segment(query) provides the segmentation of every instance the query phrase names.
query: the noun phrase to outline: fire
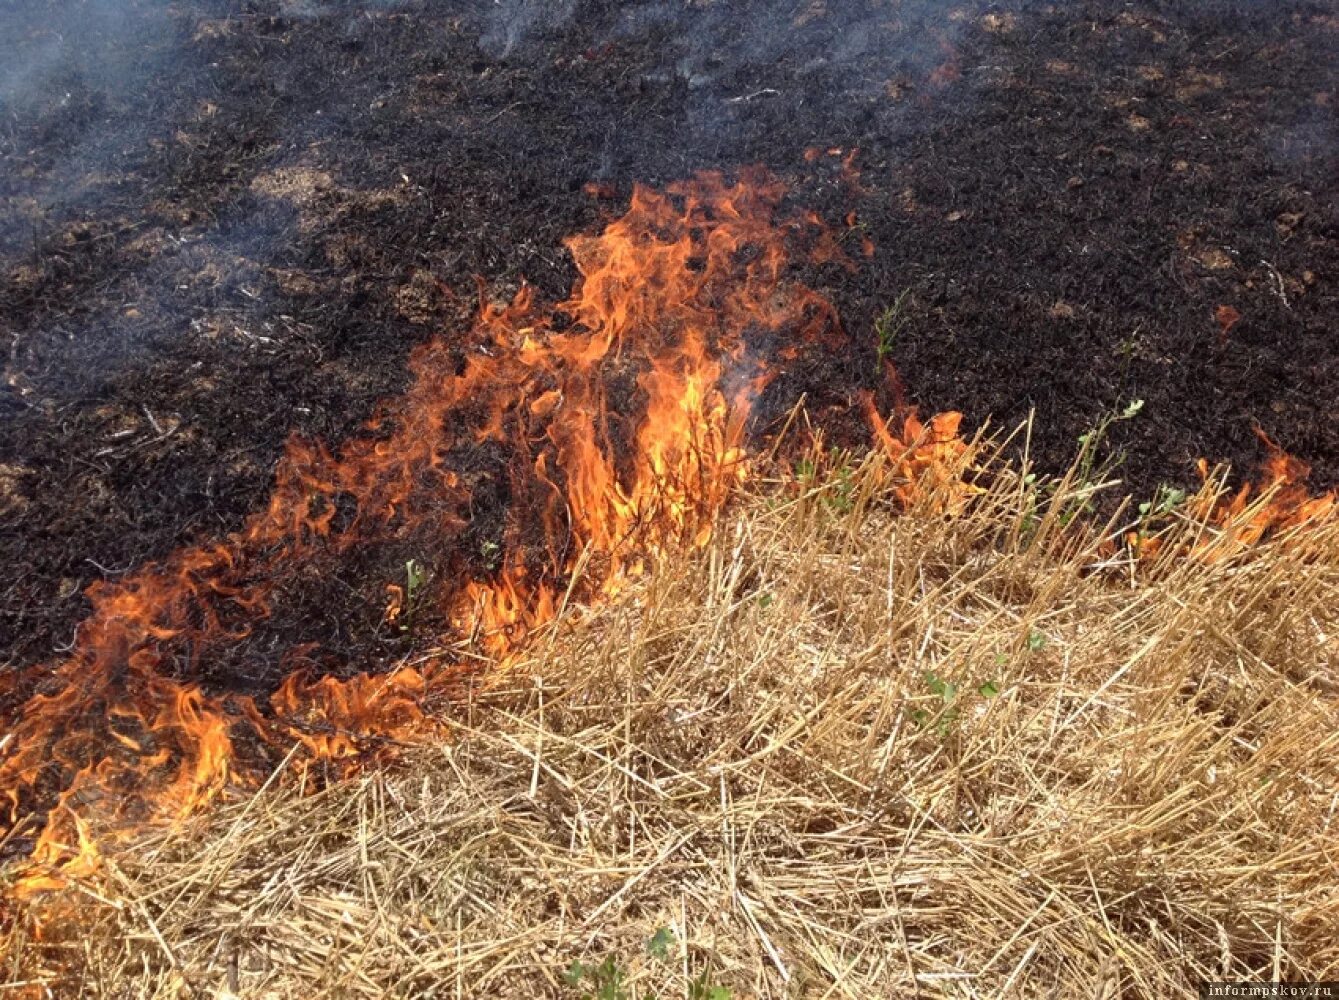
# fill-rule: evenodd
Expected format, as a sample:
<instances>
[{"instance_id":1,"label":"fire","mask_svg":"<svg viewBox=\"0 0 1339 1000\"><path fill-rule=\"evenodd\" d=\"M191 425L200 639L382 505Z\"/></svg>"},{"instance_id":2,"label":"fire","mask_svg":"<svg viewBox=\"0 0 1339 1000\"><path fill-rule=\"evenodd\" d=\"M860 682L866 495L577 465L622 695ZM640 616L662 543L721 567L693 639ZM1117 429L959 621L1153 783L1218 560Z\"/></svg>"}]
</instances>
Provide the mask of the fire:
<instances>
[{"instance_id":1,"label":"fire","mask_svg":"<svg viewBox=\"0 0 1339 1000\"><path fill-rule=\"evenodd\" d=\"M746 433L757 402L778 374L822 351L850 350L833 304L791 277L792 262L847 263L835 238L814 214L785 212L783 185L756 169L731 182L714 172L659 190L635 187L627 212L598 233L566 242L580 276L568 301L544 309L527 286L505 304L483 299L468 347L441 337L412 354L410 386L338 450L296 437L287 442L268 501L234 533L88 588L91 609L66 659L0 675L0 813L8 827L3 846L27 853L11 881L19 900L100 875L103 850L263 781L281 759L336 775L444 726L439 708L481 665L505 669L572 596L583 603L611 597L665 552L704 546L728 498L757 471ZM946 511L960 510L977 491L960 479L971 448L959 435L961 414L945 412L923 423L905 406L896 370L883 358L886 388L904 418L896 431L867 393L861 399L872 437L888 457L893 496L907 505L924 496ZM340 641L288 634L315 579L351 564L370 576L351 585L376 630L411 636L418 659L384 670L340 652ZM1300 484L1308 470L1265 439L1271 450L1265 502L1252 504L1250 486L1205 513L1240 545L1334 514L1336 496L1310 497ZM218 678L272 675L277 681L230 692Z\"/></svg>"},{"instance_id":2,"label":"fire","mask_svg":"<svg viewBox=\"0 0 1339 1000\"><path fill-rule=\"evenodd\" d=\"M414 352L410 386L338 450L294 437L285 448L268 502L236 532L88 589L92 610L66 659L0 678L0 708L8 728L0 753L0 803L14 842L30 847L13 892L21 898L98 874L102 849L260 782L284 756L339 772L435 726L433 707L482 663L506 663L571 593L585 602L614 593L667 548L705 545L721 507L754 470L744 440L751 409L777 373L813 351L849 348L832 303L788 276L792 260L845 261L836 239L813 217L782 212L783 185L756 169L731 182L711 172L660 191L636 187L627 213L600 232L567 241L580 276L568 301L544 310L525 286L508 303L482 301L469 349L443 337ZM392 670L360 672L333 640L301 641L284 623L302 621L302 594L349 565L373 568L348 584L367 603L369 622L394 637L415 628L420 659ZM937 418L926 429L912 419L899 439L874 415L874 426L910 479L956 455L956 416ZM268 698L226 689L218 678L266 676L283 676ZM408 566L408 576L385 579L386 565Z\"/></svg>"},{"instance_id":3,"label":"fire","mask_svg":"<svg viewBox=\"0 0 1339 1000\"><path fill-rule=\"evenodd\" d=\"M1256 432L1269 453L1254 493L1259 499L1252 504L1252 484L1244 484L1229 501L1218 503L1204 512L1210 523L1221 528L1225 537L1214 544L1213 554L1218 555L1256 544L1268 533L1275 533L1322 522L1336 512L1336 496L1333 491L1312 497L1305 484L1311 469L1306 463L1288 454L1257 427ZM1207 463L1200 459L1199 470L1202 477L1208 477Z\"/></svg>"},{"instance_id":4,"label":"fire","mask_svg":"<svg viewBox=\"0 0 1339 1000\"><path fill-rule=\"evenodd\" d=\"M1196 543L1188 552L1191 557L1208 561L1224 559L1258 543L1266 537L1324 523L1339 513L1339 495L1334 490L1313 496L1305 484L1311 470L1306 463L1287 453L1257 427L1256 433L1268 451L1257 484L1244 483L1229 499L1207 493L1196 499L1188 513L1214 530L1212 535ZM1152 559L1163 551L1162 539L1130 532L1125 540L1140 560ZM1201 458L1197 464L1200 476L1207 483L1210 477L1209 464Z\"/></svg>"},{"instance_id":5,"label":"fire","mask_svg":"<svg viewBox=\"0 0 1339 1000\"><path fill-rule=\"evenodd\" d=\"M962 480L960 472L971 448L960 436L961 412L949 411L935 415L926 426L912 410L905 417L901 434L894 432L876 408L871 394L863 393L861 399L874 440L892 461L897 482L892 488L893 495L904 505L910 505L918 495L930 498L945 511L960 512L972 496L979 494L981 489Z\"/></svg>"}]
</instances>

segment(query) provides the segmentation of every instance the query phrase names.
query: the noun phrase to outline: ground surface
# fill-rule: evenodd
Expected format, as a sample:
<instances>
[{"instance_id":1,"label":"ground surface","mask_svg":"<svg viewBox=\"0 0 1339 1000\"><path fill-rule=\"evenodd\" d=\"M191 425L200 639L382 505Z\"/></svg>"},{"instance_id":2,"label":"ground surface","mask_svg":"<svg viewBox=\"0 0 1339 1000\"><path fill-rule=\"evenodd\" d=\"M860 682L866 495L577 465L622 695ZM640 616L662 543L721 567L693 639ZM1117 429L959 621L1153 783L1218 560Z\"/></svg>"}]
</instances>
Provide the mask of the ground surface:
<instances>
[{"instance_id":1,"label":"ground surface","mask_svg":"<svg viewBox=\"0 0 1339 1000\"><path fill-rule=\"evenodd\" d=\"M70 641L88 583L236 526L262 500L283 441L293 430L338 441L404 384L407 352L434 332L466 329L477 274L499 295L527 279L553 300L565 295L574 272L559 242L619 209L632 181L664 182L704 168L762 162L792 183L796 200L839 224L849 211L877 249L858 271L812 274L870 353L850 360L830 395L848 393L872 372L874 318L906 291L894 353L912 398L1008 426L1037 409L1033 454L1056 467L1069 461L1076 436L1106 411L1140 397L1144 412L1114 431L1134 488L1192 479L1197 455L1250 468L1260 456L1254 423L1314 467L1317 486L1339 481L1339 344L1334 335L1339 267L1339 180L1335 156L1339 11L1333 3L1062 3L1058 4L578 3L539 4L253 2L155 4L101 0L0 13L0 337L0 659L31 663ZM858 185L832 155L806 160L806 147L854 149ZM1242 316L1226 332L1214 312L1223 305Z\"/></svg>"}]
</instances>

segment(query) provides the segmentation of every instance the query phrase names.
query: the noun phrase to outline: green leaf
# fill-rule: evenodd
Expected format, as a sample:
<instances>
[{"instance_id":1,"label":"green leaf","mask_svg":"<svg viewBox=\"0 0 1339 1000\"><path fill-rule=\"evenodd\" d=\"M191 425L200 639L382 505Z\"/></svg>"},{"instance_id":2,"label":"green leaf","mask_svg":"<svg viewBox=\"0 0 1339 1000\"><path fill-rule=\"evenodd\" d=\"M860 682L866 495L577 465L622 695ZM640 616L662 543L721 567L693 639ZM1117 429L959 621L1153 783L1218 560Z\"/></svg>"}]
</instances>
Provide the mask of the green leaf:
<instances>
[{"instance_id":1,"label":"green leaf","mask_svg":"<svg viewBox=\"0 0 1339 1000\"><path fill-rule=\"evenodd\" d=\"M758 603L761 609L767 609L773 602L773 596L769 593L763 593L758 596Z\"/></svg>"},{"instance_id":2,"label":"green leaf","mask_svg":"<svg viewBox=\"0 0 1339 1000\"><path fill-rule=\"evenodd\" d=\"M732 1000L732 993L728 987L708 985L706 972L703 972L690 982L688 996L690 1000Z\"/></svg>"},{"instance_id":3,"label":"green leaf","mask_svg":"<svg viewBox=\"0 0 1339 1000\"><path fill-rule=\"evenodd\" d=\"M426 575L423 567L416 559L410 559L405 564L407 587L410 598L415 594L425 581Z\"/></svg>"},{"instance_id":4,"label":"green leaf","mask_svg":"<svg viewBox=\"0 0 1339 1000\"><path fill-rule=\"evenodd\" d=\"M925 682L930 691L938 696L947 704L951 703L957 696L957 685L941 678L933 672L926 672L925 677Z\"/></svg>"},{"instance_id":5,"label":"green leaf","mask_svg":"<svg viewBox=\"0 0 1339 1000\"><path fill-rule=\"evenodd\" d=\"M660 927L649 940L646 947L649 955L662 961L668 961L670 949L675 940L672 930L667 927Z\"/></svg>"},{"instance_id":6,"label":"green leaf","mask_svg":"<svg viewBox=\"0 0 1339 1000\"><path fill-rule=\"evenodd\" d=\"M1039 631L1035 630L1030 630L1027 640L1027 646L1029 650L1034 652L1039 651L1047 645L1047 639L1045 635Z\"/></svg>"},{"instance_id":7,"label":"green leaf","mask_svg":"<svg viewBox=\"0 0 1339 1000\"><path fill-rule=\"evenodd\" d=\"M564 981L570 986L575 986L579 984L586 974L586 967L578 960L574 960L562 974Z\"/></svg>"},{"instance_id":8,"label":"green leaf","mask_svg":"<svg viewBox=\"0 0 1339 1000\"><path fill-rule=\"evenodd\" d=\"M996 697L999 693L1000 689L998 683L994 681L987 681L979 686L978 692L982 697L989 698Z\"/></svg>"}]
</instances>

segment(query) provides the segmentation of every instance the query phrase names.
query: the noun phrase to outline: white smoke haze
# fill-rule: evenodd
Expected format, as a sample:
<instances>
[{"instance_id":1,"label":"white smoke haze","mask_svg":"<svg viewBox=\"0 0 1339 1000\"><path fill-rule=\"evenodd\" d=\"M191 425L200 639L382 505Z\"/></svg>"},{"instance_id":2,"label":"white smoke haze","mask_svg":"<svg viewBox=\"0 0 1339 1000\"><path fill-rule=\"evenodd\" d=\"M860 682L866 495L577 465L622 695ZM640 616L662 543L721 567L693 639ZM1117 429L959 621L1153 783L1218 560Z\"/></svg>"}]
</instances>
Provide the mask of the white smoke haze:
<instances>
[{"instance_id":1,"label":"white smoke haze","mask_svg":"<svg viewBox=\"0 0 1339 1000\"><path fill-rule=\"evenodd\" d=\"M486 16L486 26L479 40L479 48L492 59L505 60L520 46L539 33L546 33L562 28L570 22L577 5L577 0L493 0L492 8Z\"/></svg>"},{"instance_id":2,"label":"white smoke haze","mask_svg":"<svg viewBox=\"0 0 1339 1000\"><path fill-rule=\"evenodd\" d=\"M39 156L23 174L0 179L0 247L15 252L15 243L30 242L84 207L94 208L113 199L114 176L142 161L149 133L161 126L161 96L180 75L193 69L193 53L182 41L179 20L167 5L126 0L73 0L6 5L0 16L0 153L23 155L30 151L16 144L37 142Z\"/></svg>"}]
</instances>

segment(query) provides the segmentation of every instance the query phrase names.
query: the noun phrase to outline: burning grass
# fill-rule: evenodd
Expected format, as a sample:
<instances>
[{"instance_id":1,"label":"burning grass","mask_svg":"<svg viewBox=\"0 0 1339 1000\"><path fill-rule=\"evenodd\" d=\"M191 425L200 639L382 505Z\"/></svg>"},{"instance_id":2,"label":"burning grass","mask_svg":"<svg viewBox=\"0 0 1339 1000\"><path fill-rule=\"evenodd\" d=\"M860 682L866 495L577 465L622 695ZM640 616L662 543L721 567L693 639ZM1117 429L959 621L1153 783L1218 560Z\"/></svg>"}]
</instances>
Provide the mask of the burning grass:
<instances>
[{"instance_id":1,"label":"burning grass","mask_svg":"<svg viewBox=\"0 0 1339 1000\"><path fill-rule=\"evenodd\" d=\"M903 504L905 479L882 451L857 460L818 449L793 475L753 487L700 548L658 562L604 606L585 611L565 602L503 674L481 674L442 743L410 751L402 764L309 794L281 775L246 801L222 807L110 857L97 893L77 885L30 902L11 925L6 979L68 996L574 997L1191 996L1196 978L1332 979L1339 975L1339 888L1334 790L1338 785L1339 523L1332 518L1245 547L1237 543L1257 504L1222 519L1217 481L1165 516L1161 550L1192 556L1140 560L1109 544L1127 525L1088 526L1063 514L1088 497L1091 483L1034 481L1000 459L962 450L983 492L964 505L948 477ZM28 930L57 907L77 920L48 921L42 942ZM1195 558L1217 539L1232 547L1218 558ZM618 975L625 993L595 991Z\"/></svg>"},{"instance_id":2,"label":"burning grass","mask_svg":"<svg viewBox=\"0 0 1339 1000\"><path fill-rule=\"evenodd\" d=\"M1338 959L1329 870L1337 572L1334 497L1306 494L1305 468L1275 449L1262 492L1161 494L1130 524L1091 525L1096 429L1068 477L1042 484L959 432L959 414L909 415L888 352L876 353L882 394L903 412L890 424L871 390L861 394L875 450L857 461L762 403L790 372L855 350L830 300L795 279L791 262L852 266L819 217L787 208L784 185L758 168L634 192L627 214L567 243L580 276L569 300L549 308L523 288L508 305L482 301L470 352L435 339L413 355L410 388L340 448L293 438L266 503L236 532L89 589L93 611L64 660L0 677L8 730L0 742L0 801L8 804L0 914L14 989L63 995L634 996L1001 994L1047 986L1162 996L1209 975L1325 976ZM358 581L354 607L384 606L380 627L416 633L380 671L329 635L300 641L320 592L303 589L345 564L397 568ZM261 666L281 673L264 700L204 683Z\"/></svg>"},{"instance_id":3,"label":"burning grass","mask_svg":"<svg viewBox=\"0 0 1339 1000\"><path fill-rule=\"evenodd\" d=\"M33 861L15 894L39 893L100 871L102 846L188 815L239 788L253 790L294 739L304 745L303 762L354 770L395 739L424 730L431 697L450 697L461 677L524 646L530 632L553 619L557 595L612 596L658 551L706 543L715 514L750 473L744 433L753 404L782 370L851 348L831 302L789 275L792 254L817 263L850 264L818 216L784 211L785 185L757 166L730 182L715 172L657 190L637 186L627 212L596 233L566 241L580 275L569 301L546 308L526 286L506 305L482 300L471 349L463 356L441 337L414 352L410 387L339 448L293 436L279 464L269 500L236 531L88 588L91 611L63 659L0 673L0 716L8 730L0 748L0 846ZM463 657L422 658L393 672L362 673L376 658L332 646L329 631L299 639L325 601L312 584L347 571L358 560L406 567L404 586L365 573L345 583L362 609L383 602L379 634L401 629L422 610L434 635L468 639ZM234 686L238 679L278 675L264 700Z\"/></svg>"}]
</instances>

